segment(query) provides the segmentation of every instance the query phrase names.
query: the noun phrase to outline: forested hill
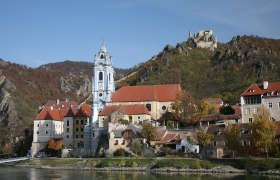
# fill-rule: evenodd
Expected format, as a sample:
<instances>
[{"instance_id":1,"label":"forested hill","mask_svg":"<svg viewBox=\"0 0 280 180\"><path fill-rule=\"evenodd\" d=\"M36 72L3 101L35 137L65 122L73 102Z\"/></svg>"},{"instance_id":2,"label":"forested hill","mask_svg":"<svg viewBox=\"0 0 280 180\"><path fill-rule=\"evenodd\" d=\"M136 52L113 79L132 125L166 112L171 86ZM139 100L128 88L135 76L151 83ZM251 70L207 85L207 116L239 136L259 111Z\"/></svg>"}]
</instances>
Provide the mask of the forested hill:
<instances>
[{"instance_id":1,"label":"forested hill","mask_svg":"<svg viewBox=\"0 0 280 180\"><path fill-rule=\"evenodd\" d=\"M197 48L187 42L178 43L174 48L170 45L165 46L161 52L150 60L139 65L134 74L119 84L122 85L140 85L180 83L183 89L190 91L192 95L198 99L205 97L219 97L228 103L234 104L239 102L240 95L251 83L261 83L265 80L271 82L276 81L280 81L280 40L269 39L252 36L237 36L227 43L219 43L218 48L213 51L204 49Z\"/></svg>"}]
</instances>

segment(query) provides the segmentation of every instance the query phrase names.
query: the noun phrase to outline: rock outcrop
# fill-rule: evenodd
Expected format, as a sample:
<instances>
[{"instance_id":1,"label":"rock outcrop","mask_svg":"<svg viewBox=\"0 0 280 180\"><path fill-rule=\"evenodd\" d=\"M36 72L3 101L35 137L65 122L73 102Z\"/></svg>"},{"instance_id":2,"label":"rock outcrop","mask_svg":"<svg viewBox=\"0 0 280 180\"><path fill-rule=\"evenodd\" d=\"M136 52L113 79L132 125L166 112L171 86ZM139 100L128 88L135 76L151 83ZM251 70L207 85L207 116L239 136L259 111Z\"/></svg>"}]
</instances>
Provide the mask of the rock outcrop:
<instances>
[{"instance_id":1,"label":"rock outcrop","mask_svg":"<svg viewBox=\"0 0 280 180\"><path fill-rule=\"evenodd\" d=\"M191 31L189 31L189 36L187 42L188 43L193 45L198 48L209 49L214 51L217 47L217 37L215 37L212 30L202 30L197 33L192 35Z\"/></svg>"}]
</instances>

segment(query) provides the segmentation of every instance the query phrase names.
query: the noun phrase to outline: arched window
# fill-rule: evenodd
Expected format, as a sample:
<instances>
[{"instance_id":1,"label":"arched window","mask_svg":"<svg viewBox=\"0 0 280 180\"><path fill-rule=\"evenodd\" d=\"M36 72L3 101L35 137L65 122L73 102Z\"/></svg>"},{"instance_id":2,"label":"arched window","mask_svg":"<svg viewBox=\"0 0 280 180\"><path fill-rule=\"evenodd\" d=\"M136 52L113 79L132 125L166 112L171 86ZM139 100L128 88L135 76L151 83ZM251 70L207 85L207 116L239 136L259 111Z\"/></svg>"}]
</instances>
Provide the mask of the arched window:
<instances>
[{"instance_id":1,"label":"arched window","mask_svg":"<svg viewBox=\"0 0 280 180\"><path fill-rule=\"evenodd\" d=\"M110 78L111 74L109 72L109 81L111 81L111 76Z\"/></svg>"},{"instance_id":2,"label":"arched window","mask_svg":"<svg viewBox=\"0 0 280 180\"><path fill-rule=\"evenodd\" d=\"M151 111L151 104L146 104L146 109L147 107L148 111Z\"/></svg>"},{"instance_id":3,"label":"arched window","mask_svg":"<svg viewBox=\"0 0 280 180\"><path fill-rule=\"evenodd\" d=\"M103 80L103 73L101 72L99 72L99 80Z\"/></svg>"}]
</instances>

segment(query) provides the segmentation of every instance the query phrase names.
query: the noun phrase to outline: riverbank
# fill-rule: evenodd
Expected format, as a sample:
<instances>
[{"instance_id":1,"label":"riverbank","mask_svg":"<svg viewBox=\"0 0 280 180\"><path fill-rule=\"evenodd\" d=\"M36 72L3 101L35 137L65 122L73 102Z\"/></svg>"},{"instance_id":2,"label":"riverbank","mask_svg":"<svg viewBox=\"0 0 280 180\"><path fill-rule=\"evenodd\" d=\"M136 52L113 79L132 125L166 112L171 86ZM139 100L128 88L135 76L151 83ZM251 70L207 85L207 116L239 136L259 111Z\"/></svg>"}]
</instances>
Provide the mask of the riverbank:
<instances>
[{"instance_id":1,"label":"riverbank","mask_svg":"<svg viewBox=\"0 0 280 180\"><path fill-rule=\"evenodd\" d=\"M173 173L171 172L180 173L207 173L211 174L216 173L237 173L241 174L252 173L265 174L280 175L280 163L279 159L264 159L258 160L254 159L210 160L206 160L183 158L117 158L79 159L75 158L71 159L59 158L43 158L39 159L32 159L16 164L16 166L21 167L52 169L74 170L103 171L134 171L143 172L148 171L158 173Z\"/></svg>"}]
</instances>

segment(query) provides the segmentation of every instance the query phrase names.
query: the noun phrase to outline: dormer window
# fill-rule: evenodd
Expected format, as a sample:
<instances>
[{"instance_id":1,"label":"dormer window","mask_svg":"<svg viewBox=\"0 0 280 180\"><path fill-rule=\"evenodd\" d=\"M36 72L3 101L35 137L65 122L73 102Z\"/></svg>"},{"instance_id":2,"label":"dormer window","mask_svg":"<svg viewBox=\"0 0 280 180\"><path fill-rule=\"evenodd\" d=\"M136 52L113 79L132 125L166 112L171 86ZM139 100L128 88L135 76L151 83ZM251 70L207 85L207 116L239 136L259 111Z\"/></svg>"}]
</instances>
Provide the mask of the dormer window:
<instances>
[{"instance_id":1,"label":"dormer window","mask_svg":"<svg viewBox=\"0 0 280 180\"><path fill-rule=\"evenodd\" d=\"M267 96L271 96L272 94L273 93L269 92L268 91Z\"/></svg>"},{"instance_id":2,"label":"dormer window","mask_svg":"<svg viewBox=\"0 0 280 180\"><path fill-rule=\"evenodd\" d=\"M254 89L249 89L249 92L254 92Z\"/></svg>"},{"instance_id":3,"label":"dormer window","mask_svg":"<svg viewBox=\"0 0 280 180\"><path fill-rule=\"evenodd\" d=\"M104 55L102 54L100 57L100 59L104 59Z\"/></svg>"}]
</instances>

